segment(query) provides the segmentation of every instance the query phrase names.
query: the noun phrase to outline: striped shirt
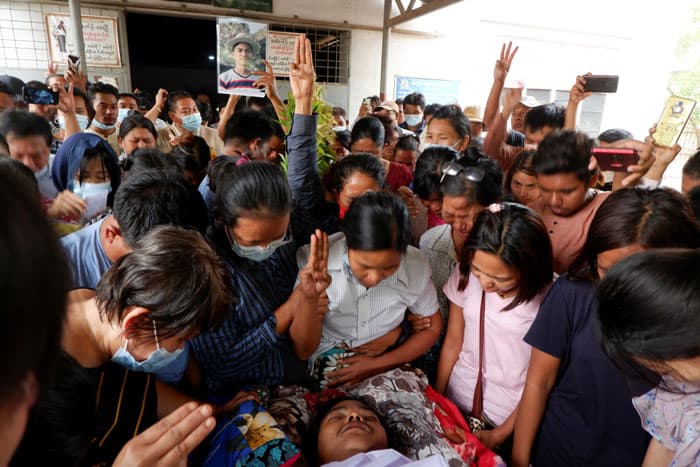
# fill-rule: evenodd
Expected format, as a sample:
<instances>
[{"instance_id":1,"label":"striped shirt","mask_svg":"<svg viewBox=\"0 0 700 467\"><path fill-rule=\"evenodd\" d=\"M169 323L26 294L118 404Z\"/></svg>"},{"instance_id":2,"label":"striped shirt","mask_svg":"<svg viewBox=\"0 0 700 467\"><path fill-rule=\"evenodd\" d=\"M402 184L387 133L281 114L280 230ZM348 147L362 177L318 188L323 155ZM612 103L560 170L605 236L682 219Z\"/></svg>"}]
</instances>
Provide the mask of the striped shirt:
<instances>
[{"instance_id":1,"label":"striped shirt","mask_svg":"<svg viewBox=\"0 0 700 467\"><path fill-rule=\"evenodd\" d=\"M282 246L268 260L257 262L241 258L234 254L222 226L216 225L209 237L225 264L229 274L231 291L237 296L237 302L221 326L204 331L190 342L195 357L201 367L209 395L222 396L232 394L244 385L257 383L264 384L280 384L285 381L285 365L293 356L287 336L277 334L274 311L287 300L291 293L298 270L294 260L295 242Z\"/></svg>"},{"instance_id":2,"label":"striped shirt","mask_svg":"<svg viewBox=\"0 0 700 467\"><path fill-rule=\"evenodd\" d=\"M326 292L329 299L329 308L324 319L320 346L310 360L310 365L322 353L329 349L345 344L351 347L356 347L371 341L388 333L400 325L404 319L407 308L414 313L425 317L433 315L439 309L435 288L431 280L430 268L427 261L418 249L409 246L397 271L375 286L367 288L354 277L347 262L347 245L343 233L336 233L329 237L328 273L332 276L332 281ZM302 267L306 264L310 247L304 246L297 252L297 263Z\"/></svg>"}]
</instances>

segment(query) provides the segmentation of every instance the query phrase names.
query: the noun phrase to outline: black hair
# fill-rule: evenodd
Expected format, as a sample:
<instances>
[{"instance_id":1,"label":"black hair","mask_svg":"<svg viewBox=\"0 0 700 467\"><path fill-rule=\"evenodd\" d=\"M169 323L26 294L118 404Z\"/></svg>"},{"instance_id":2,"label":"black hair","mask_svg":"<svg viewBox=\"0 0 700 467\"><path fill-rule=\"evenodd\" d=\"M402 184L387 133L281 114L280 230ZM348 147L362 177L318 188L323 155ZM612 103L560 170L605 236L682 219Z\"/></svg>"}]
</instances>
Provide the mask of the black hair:
<instances>
[{"instance_id":1,"label":"black hair","mask_svg":"<svg viewBox=\"0 0 700 467\"><path fill-rule=\"evenodd\" d=\"M617 363L642 364L660 377L662 373L672 373L665 363L670 361L692 359L700 356L700 341L697 336L700 325L700 293L700 269L696 266L700 260L700 251L694 250L656 250L641 252L621 261L612 268L601 282L598 291L600 332L604 351ZM668 388L676 392L678 388Z\"/></svg>"},{"instance_id":2,"label":"black hair","mask_svg":"<svg viewBox=\"0 0 700 467\"><path fill-rule=\"evenodd\" d=\"M599 279L598 272L597 256L603 252L636 244L645 249L656 248L700 248L700 225L694 218L688 204L679 193L669 189L660 189L626 188L611 193L598 209L590 225L586 241L579 255L570 267L570 276L580 280L595 281Z\"/></svg>"},{"instance_id":3,"label":"black hair","mask_svg":"<svg viewBox=\"0 0 700 467\"><path fill-rule=\"evenodd\" d=\"M27 81L24 86L26 88L34 89L49 90L49 88L45 83L35 80L30 80L32 81Z\"/></svg>"},{"instance_id":4,"label":"black hair","mask_svg":"<svg viewBox=\"0 0 700 467\"><path fill-rule=\"evenodd\" d=\"M422 93L415 92L409 94L404 97L403 104L406 105L414 105L419 107L423 111L426 106L426 100Z\"/></svg>"},{"instance_id":5,"label":"black hair","mask_svg":"<svg viewBox=\"0 0 700 467\"><path fill-rule=\"evenodd\" d=\"M212 121L213 114L211 106L209 103L197 100L194 101L197 106L198 110L202 117L203 121L210 122Z\"/></svg>"},{"instance_id":6,"label":"black hair","mask_svg":"<svg viewBox=\"0 0 700 467\"><path fill-rule=\"evenodd\" d=\"M397 100L396 98L394 102L400 107L404 104L404 98L398 98Z\"/></svg>"},{"instance_id":7,"label":"black hair","mask_svg":"<svg viewBox=\"0 0 700 467\"><path fill-rule=\"evenodd\" d=\"M223 264L199 232L170 225L161 225L153 228L135 244L134 251L120 258L99 281L96 288L96 302L102 315L109 321L121 320L130 306L138 306L148 309L147 315L135 322L135 327L147 335L153 335L155 326L160 339L178 336L191 337L200 331L221 322L231 298Z\"/></svg>"},{"instance_id":8,"label":"black hair","mask_svg":"<svg viewBox=\"0 0 700 467\"><path fill-rule=\"evenodd\" d=\"M435 146L424 150L417 159L414 173L413 188L414 193L421 199L426 200L435 193L440 193L440 181L442 177L442 170L450 161L456 161L459 157L459 153L452 148L444 146Z\"/></svg>"},{"instance_id":9,"label":"black hair","mask_svg":"<svg viewBox=\"0 0 700 467\"><path fill-rule=\"evenodd\" d=\"M700 147L687 161L683 166L682 173L693 178L700 178Z\"/></svg>"},{"instance_id":10,"label":"black hair","mask_svg":"<svg viewBox=\"0 0 700 467\"><path fill-rule=\"evenodd\" d=\"M538 131L546 126L558 129L563 128L565 116L565 108L559 104L551 103L536 106L528 110L524 119L524 127L532 131Z\"/></svg>"},{"instance_id":11,"label":"black hair","mask_svg":"<svg viewBox=\"0 0 700 467\"><path fill-rule=\"evenodd\" d=\"M9 158L10 154L9 150L9 146L6 139L5 138L1 133L0 136L0 157L1 157L5 156Z\"/></svg>"},{"instance_id":12,"label":"black hair","mask_svg":"<svg viewBox=\"0 0 700 467\"><path fill-rule=\"evenodd\" d=\"M125 98L132 99L136 102L136 103L138 107L138 101L137 96L131 93L119 93L118 96L118 100L125 99Z\"/></svg>"},{"instance_id":13,"label":"black hair","mask_svg":"<svg viewBox=\"0 0 700 467\"><path fill-rule=\"evenodd\" d=\"M404 202L393 194L382 192L367 192L352 201L342 224L342 230L346 238L348 248L353 250L372 251L393 249L403 254L407 249L410 238L410 221L408 211Z\"/></svg>"},{"instance_id":14,"label":"black hair","mask_svg":"<svg viewBox=\"0 0 700 467\"><path fill-rule=\"evenodd\" d=\"M375 144L380 151L383 147L385 142L385 129L381 121L376 116L367 116L356 121L351 132L351 145L360 140L368 138Z\"/></svg>"},{"instance_id":15,"label":"black hair","mask_svg":"<svg viewBox=\"0 0 700 467\"><path fill-rule=\"evenodd\" d=\"M503 184L504 200L506 196L515 202L515 197L512 192L511 187L511 183L514 175L518 172L522 172L528 175L532 176L536 175L533 169L533 162L536 151L534 150L521 150L511 164L505 175Z\"/></svg>"},{"instance_id":16,"label":"black hair","mask_svg":"<svg viewBox=\"0 0 700 467\"><path fill-rule=\"evenodd\" d=\"M100 145L92 148L88 148L84 151L79 163L78 176L79 183L83 183L84 177L90 161L98 159L104 172L108 174L112 189L107 198L107 205L112 207L115 194L121 182L121 172L118 163L113 154L107 153Z\"/></svg>"},{"instance_id":17,"label":"black hair","mask_svg":"<svg viewBox=\"0 0 700 467\"><path fill-rule=\"evenodd\" d=\"M343 130L337 131L334 130L335 137L340 144L348 150L350 150L352 138L351 136L351 132L347 130Z\"/></svg>"},{"instance_id":18,"label":"black hair","mask_svg":"<svg viewBox=\"0 0 700 467\"><path fill-rule=\"evenodd\" d=\"M134 129L141 128L147 129L157 141L158 135L154 125L150 120L137 112L134 111L122 120L119 130L119 137L123 139Z\"/></svg>"},{"instance_id":19,"label":"black hair","mask_svg":"<svg viewBox=\"0 0 700 467\"><path fill-rule=\"evenodd\" d=\"M175 160L182 170L192 172L200 183L203 178L211 160L210 153L210 148L203 138L195 136L190 144L183 144L173 147L169 157Z\"/></svg>"},{"instance_id":20,"label":"black hair","mask_svg":"<svg viewBox=\"0 0 700 467\"><path fill-rule=\"evenodd\" d=\"M321 427L323 421L333 408L341 402L350 401L357 401L366 406L366 408L376 413L379 421L386 432L388 441L392 439L392 434L386 423L373 406L371 398L367 397L355 397L343 394L339 393L324 401L319 403L315 408L313 413L311 422L304 434L302 445L302 451L304 460L309 467L320 467L320 461L318 458L318 437ZM391 440L388 445L392 445Z\"/></svg>"},{"instance_id":21,"label":"black hair","mask_svg":"<svg viewBox=\"0 0 700 467\"><path fill-rule=\"evenodd\" d=\"M100 82L97 82L90 85L87 90L89 96L91 101L95 101L96 94L110 94L114 96L118 100L119 96L119 92L113 85Z\"/></svg>"},{"instance_id":22,"label":"black hair","mask_svg":"<svg viewBox=\"0 0 700 467\"><path fill-rule=\"evenodd\" d=\"M427 118L428 116L432 116L437 110L437 109L441 107L441 104L435 103L430 104L426 105L423 111L424 117Z\"/></svg>"},{"instance_id":23,"label":"black hair","mask_svg":"<svg viewBox=\"0 0 700 467\"><path fill-rule=\"evenodd\" d=\"M7 84L3 82L0 82L0 94L6 94L10 96L14 99L15 99L15 94L11 87Z\"/></svg>"},{"instance_id":24,"label":"black hair","mask_svg":"<svg viewBox=\"0 0 700 467\"><path fill-rule=\"evenodd\" d=\"M0 133L7 141L10 135L19 138L24 138L36 136L42 137L45 141L47 146L51 146L52 138L51 126L45 118L25 110L6 110L0 114Z\"/></svg>"},{"instance_id":25,"label":"black hair","mask_svg":"<svg viewBox=\"0 0 700 467\"><path fill-rule=\"evenodd\" d=\"M616 128L614 129L609 129L602 132L597 136L597 142L613 143L621 140L630 139L635 139L632 133L628 131L623 129Z\"/></svg>"},{"instance_id":26,"label":"black hair","mask_svg":"<svg viewBox=\"0 0 700 467\"><path fill-rule=\"evenodd\" d=\"M226 226L235 226L239 217L272 217L282 216L291 212L292 206L292 197L287 178L280 168L267 162L255 161L238 166L232 161L228 161L221 168L215 181L218 214Z\"/></svg>"},{"instance_id":27,"label":"black hair","mask_svg":"<svg viewBox=\"0 0 700 467\"><path fill-rule=\"evenodd\" d=\"M380 188L384 188L385 184L385 171L382 162L376 157L370 154L364 153L355 153L347 156L336 163L331 168L331 173L333 177L333 188L337 194L341 192L347 179L353 174L357 172L361 173L375 180Z\"/></svg>"},{"instance_id":28,"label":"black hair","mask_svg":"<svg viewBox=\"0 0 700 467\"><path fill-rule=\"evenodd\" d=\"M696 220L700 221L700 186L697 186L688 192L687 195L688 202L690 205L694 216Z\"/></svg>"},{"instance_id":29,"label":"black hair","mask_svg":"<svg viewBox=\"0 0 700 467\"><path fill-rule=\"evenodd\" d=\"M155 226L164 224L168 224L196 229L204 233L208 224L207 210L201 195L196 188L190 185L179 172L147 170L130 176L119 188L115 196L113 214L120 228L122 236L128 245L133 246Z\"/></svg>"},{"instance_id":30,"label":"black hair","mask_svg":"<svg viewBox=\"0 0 700 467\"><path fill-rule=\"evenodd\" d=\"M187 98L192 99L192 97L190 93L186 91L182 90L178 90L169 92L168 97L167 107L169 112L174 112L176 105L179 100Z\"/></svg>"},{"instance_id":31,"label":"black hair","mask_svg":"<svg viewBox=\"0 0 700 467\"><path fill-rule=\"evenodd\" d=\"M478 215L470 234L461 252L459 265L460 275L458 290L464 290L469 280L471 269L471 261L476 251L480 251L496 255L507 265L517 270L519 283L517 294L503 310L510 310L522 303L526 303L545 290L552 281L553 275L553 256L550 238L542 221L534 211L524 206L514 203L501 203L496 210L486 209Z\"/></svg>"},{"instance_id":32,"label":"black hair","mask_svg":"<svg viewBox=\"0 0 700 467\"><path fill-rule=\"evenodd\" d=\"M538 147L532 163L532 169L537 174L550 175L568 173L573 173L581 181L588 183L593 173L588 168L590 161L593 140L584 133L571 130L555 130L544 138Z\"/></svg>"},{"instance_id":33,"label":"black hair","mask_svg":"<svg viewBox=\"0 0 700 467\"><path fill-rule=\"evenodd\" d=\"M88 119L89 121L93 119L95 114L95 111L92 104L90 97L81 89L77 87L74 87L73 92L74 97L82 98L85 104L88 114Z\"/></svg>"},{"instance_id":34,"label":"black hair","mask_svg":"<svg viewBox=\"0 0 700 467\"><path fill-rule=\"evenodd\" d=\"M164 172L168 171L180 173L181 169L175 159L155 148L141 148L136 150L121 163L125 178L131 178L143 172L152 170Z\"/></svg>"},{"instance_id":35,"label":"black hair","mask_svg":"<svg viewBox=\"0 0 700 467\"><path fill-rule=\"evenodd\" d=\"M440 192L442 196L459 197L465 197L470 203L476 203L485 207L499 200L502 194L502 185L503 175L499 166L494 160L486 158L482 158L474 162L470 161L465 164L465 171L461 171L456 175L446 175L443 181L440 185ZM466 172L476 173L482 178L477 181L470 179ZM463 159L458 162L462 163Z\"/></svg>"},{"instance_id":36,"label":"black hair","mask_svg":"<svg viewBox=\"0 0 700 467\"><path fill-rule=\"evenodd\" d=\"M444 105L436 109L432 116L431 120L447 120L458 136L461 139L467 136L471 137L471 128L467 117L459 106L454 104Z\"/></svg>"},{"instance_id":37,"label":"black hair","mask_svg":"<svg viewBox=\"0 0 700 467\"><path fill-rule=\"evenodd\" d=\"M236 144L247 144L259 138L266 143L275 133L273 122L266 113L252 110L243 110L234 114L225 125L223 141L226 143L232 141Z\"/></svg>"},{"instance_id":38,"label":"black hair","mask_svg":"<svg viewBox=\"0 0 700 467\"><path fill-rule=\"evenodd\" d=\"M3 298L3 305L0 311L3 325L0 330L0 349L2 373L0 384L0 405L7 405L21 390L23 380L32 372L37 380L40 388L44 389L51 376L56 356L59 352L66 297L69 287L69 272L66 265L62 249L59 245L54 232L41 209L36 182L13 161L4 159L0 166L0 218L4 220L0 224L0 293Z\"/></svg>"},{"instance_id":39,"label":"black hair","mask_svg":"<svg viewBox=\"0 0 700 467\"><path fill-rule=\"evenodd\" d=\"M400 137L396 145L395 150L419 151L419 147L420 143L419 139L414 135L405 135Z\"/></svg>"},{"instance_id":40,"label":"black hair","mask_svg":"<svg viewBox=\"0 0 700 467\"><path fill-rule=\"evenodd\" d=\"M346 118L346 112L344 108L340 107L333 107L332 110L332 115L334 116L338 115L339 116L343 116L341 117Z\"/></svg>"},{"instance_id":41,"label":"black hair","mask_svg":"<svg viewBox=\"0 0 700 467\"><path fill-rule=\"evenodd\" d=\"M391 145L392 137L397 134L399 138L402 135L399 127L392 122L391 118L386 115L377 115L374 117L378 119L382 124L384 128L384 132L385 138L382 147Z\"/></svg>"}]
</instances>

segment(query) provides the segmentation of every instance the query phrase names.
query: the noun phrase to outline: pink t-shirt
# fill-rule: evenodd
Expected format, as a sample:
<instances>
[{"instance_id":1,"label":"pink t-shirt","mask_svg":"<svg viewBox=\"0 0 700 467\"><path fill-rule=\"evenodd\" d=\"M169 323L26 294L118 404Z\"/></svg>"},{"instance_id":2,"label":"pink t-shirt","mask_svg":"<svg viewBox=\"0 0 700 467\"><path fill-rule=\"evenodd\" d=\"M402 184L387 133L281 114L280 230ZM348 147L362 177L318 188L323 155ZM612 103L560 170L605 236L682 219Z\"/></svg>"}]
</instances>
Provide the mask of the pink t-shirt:
<instances>
[{"instance_id":1,"label":"pink t-shirt","mask_svg":"<svg viewBox=\"0 0 700 467\"><path fill-rule=\"evenodd\" d=\"M523 339L534 319L544 296L544 292L527 303L521 304L508 311L500 311L512 301L513 297L503 299L495 293L487 293L485 297L484 354L483 387L484 393L483 402L484 414L493 422L498 425L502 424L519 403L525 381L530 358L531 348ZM465 327L462 346L458 359L451 372L446 392L446 396L451 400L465 413L469 413L472 408L473 396L479 369L479 344L480 312L482 289L477 278L472 275L465 289L461 292L457 290L459 281L459 266L455 268L443 289L450 302L462 307Z\"/></svg>"}]
</instances>

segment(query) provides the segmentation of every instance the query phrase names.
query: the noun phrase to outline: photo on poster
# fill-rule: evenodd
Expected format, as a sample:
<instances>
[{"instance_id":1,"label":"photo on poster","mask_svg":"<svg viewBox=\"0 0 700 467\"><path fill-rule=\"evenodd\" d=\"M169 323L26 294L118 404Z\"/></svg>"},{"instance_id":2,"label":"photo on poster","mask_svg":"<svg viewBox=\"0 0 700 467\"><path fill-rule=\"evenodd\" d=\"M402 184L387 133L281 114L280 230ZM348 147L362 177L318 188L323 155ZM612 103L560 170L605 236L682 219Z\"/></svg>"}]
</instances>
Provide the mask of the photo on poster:
<instances>
[{"instance_id":1,"label":"photo on poster","mask_svg":"<svg viewBox=\"0 0 700 467\"><path fill-rule=\"evenodd\" d=\"M265 93L264 89L257 89L254 84L259 77L252 72L265 70L264 58L265 59L268 28L267 24L250 22L240 18L218 18L217 22L218 78L218 92L222 94L233 94L249 96L264 97Z\"/></svg>"}]
</instances>

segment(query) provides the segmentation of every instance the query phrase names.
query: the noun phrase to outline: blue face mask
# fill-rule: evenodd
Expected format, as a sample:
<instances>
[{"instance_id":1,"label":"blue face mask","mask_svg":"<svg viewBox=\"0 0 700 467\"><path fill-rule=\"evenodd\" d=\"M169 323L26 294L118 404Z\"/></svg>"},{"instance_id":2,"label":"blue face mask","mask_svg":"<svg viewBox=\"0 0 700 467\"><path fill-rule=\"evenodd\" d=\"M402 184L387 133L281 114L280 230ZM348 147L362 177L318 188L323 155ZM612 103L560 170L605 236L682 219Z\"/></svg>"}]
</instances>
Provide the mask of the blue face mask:
<instances>
[{"instance_id":1,"label":"blue face mask","mask_svg":"<svg viewBox=\"0 0 700 467\"><path fill-rule=\"evenodd\" d=\"M154 333L157 349L153 352L143 362L138 362L126 349L128 343L128 339L123 346L119 348L112 357L112 361L132 371L152 373L156 374L160 378L167 382L177 382L181 377L187 365L187 353L184 347L171 352L159 346L155 323L153 321Z\"/></svg>"},{"instance_id":2,"label":"blue face mask","mask_svg":"<svg viewBox=\"0 0 700 467\"><path fill-rule=\"evenodd\" d=\"M75 114L80 130L83 131L88 127L89 120L87 115ZM65 130L65 120L64 116L60 115L59 114L58 119L59 127Z\"/></svg>"},{"instance_id":3,"label":"blue face mask","mask_svg":"<svg viewBox=\"0 0 700 467\"><path fill-rule=\"evenodd\" d=\"M116 125L114 124L108 125L98 121L99 120L93 119L91 125L96 127L97 128L105 131L109 130L114 129Z\"/></svg>"},{"instance_id":4,"label":"blue face mask","mask_svg":"<svg viewBox=\"0 0 700 467\"><path fill-rule=\"evenodd\" d=\"M407 125L412 127L417 126L420 124L423 118L422 114L405 114L404 117L405 121Z\"/></svg>"},{"instance_id":5,"label":"blue face mask","mask_svg":"<svg viewBox=\"0 0 700 467\"><path fill-rule=\"evenodd\" d=\"M233 251L237 256L254 261L261 262L271 257L277 249L291 242L291 240L283 238L271 242L266 246L240 246L229 234L229 238L231 243L231 247Z\"/></svg>"},{"instance_id":6,"label":"blue face mask","mask_svg":"<svg viewBox=\"0 0 700 467\"><path fill-rule=\"evenodd\" d=\"M130 112L130 109L124 108L119 108L118 111L117 123L120 124L127 117L129 112Z\"/></svg>"},{"instance_id":7,"label":"blue face mask","mask_svg":"<svg viewBox=\"0 0 700 467\"><path fill-rule=\"evenodd\" d=\"M199 113L195 113L181 117L182 123L183 128L191 132L196 132L201 125L202 121L201 115Z\"/></svg>"}]
</instances>

